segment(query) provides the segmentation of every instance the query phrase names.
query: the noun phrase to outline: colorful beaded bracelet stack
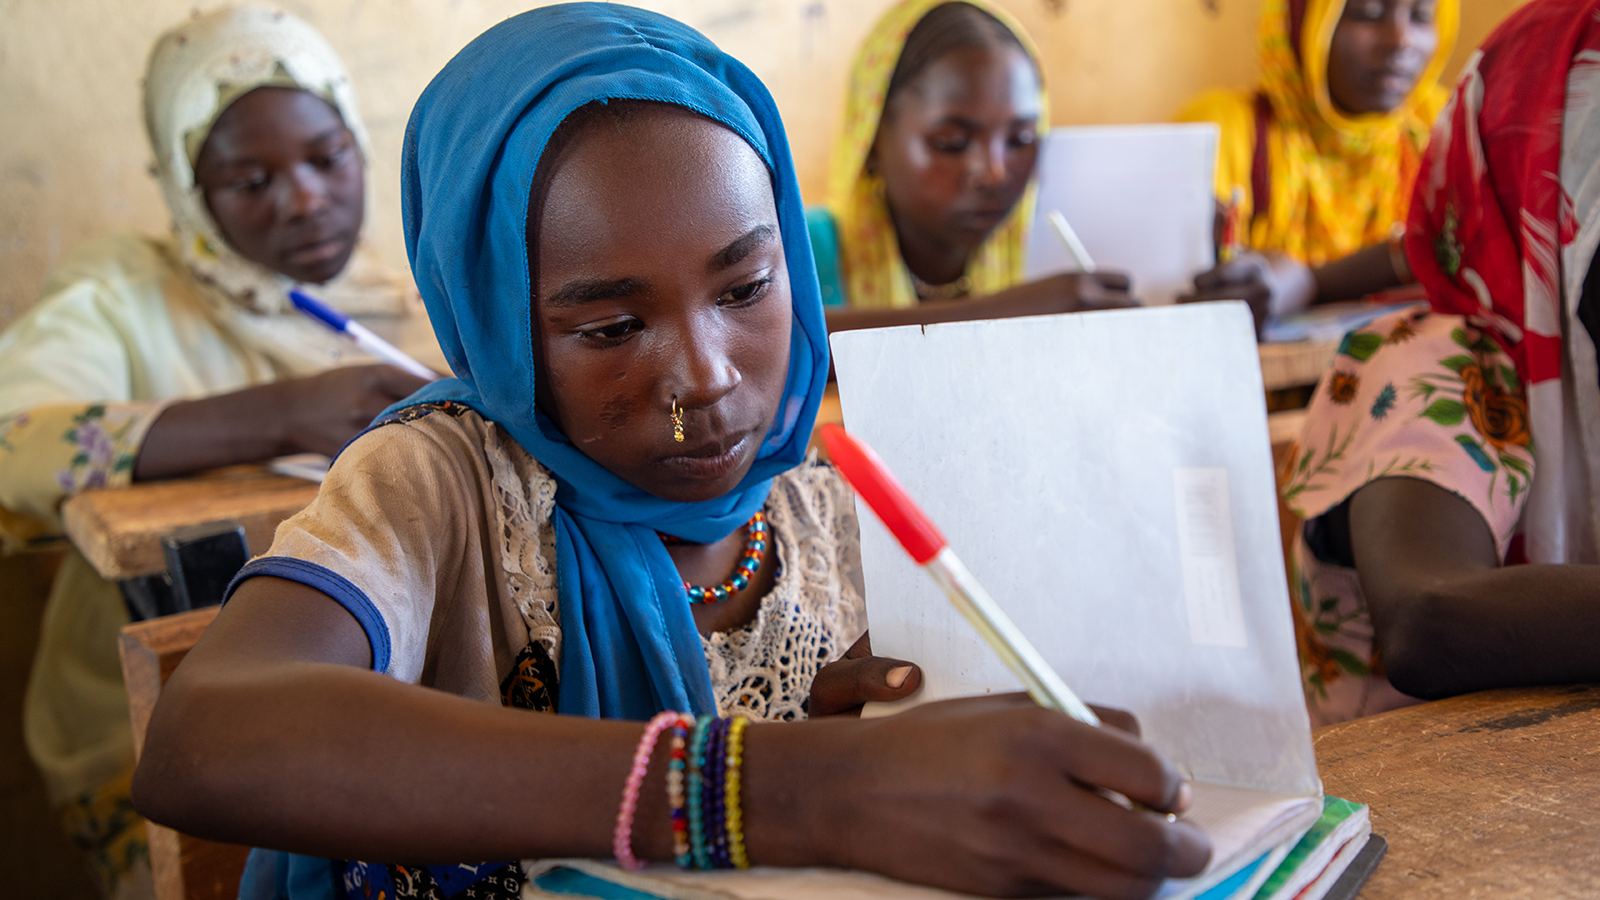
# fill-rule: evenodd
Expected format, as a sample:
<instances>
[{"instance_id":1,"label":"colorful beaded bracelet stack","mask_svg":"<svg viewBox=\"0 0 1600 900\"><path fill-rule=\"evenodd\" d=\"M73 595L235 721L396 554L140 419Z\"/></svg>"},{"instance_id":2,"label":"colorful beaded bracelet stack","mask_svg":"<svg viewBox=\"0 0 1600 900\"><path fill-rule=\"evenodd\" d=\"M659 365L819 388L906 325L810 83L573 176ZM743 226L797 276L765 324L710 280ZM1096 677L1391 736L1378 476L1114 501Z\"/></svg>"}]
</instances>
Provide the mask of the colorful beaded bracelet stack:
<instances>
[{"instance_id":1,"label":"colorful beaded bracelet stack","mask_svg":"<svg viewBox=\"0 0 1600 900\"><path fill-rule=\"evenodd\" d=\"M680 867L691 869L746 868L750 866L744 842L741 795L742 787L743 738L748 722L743 718L695 717L675 712L662 712L650 720L639 740L625 784L613 835L613 850L618 864L625 870L636 871L645 865L631 851L632 828L640 789L660 735L671 730L665 783L673 838L674 859Z\"/></svg>"}]
</instances>

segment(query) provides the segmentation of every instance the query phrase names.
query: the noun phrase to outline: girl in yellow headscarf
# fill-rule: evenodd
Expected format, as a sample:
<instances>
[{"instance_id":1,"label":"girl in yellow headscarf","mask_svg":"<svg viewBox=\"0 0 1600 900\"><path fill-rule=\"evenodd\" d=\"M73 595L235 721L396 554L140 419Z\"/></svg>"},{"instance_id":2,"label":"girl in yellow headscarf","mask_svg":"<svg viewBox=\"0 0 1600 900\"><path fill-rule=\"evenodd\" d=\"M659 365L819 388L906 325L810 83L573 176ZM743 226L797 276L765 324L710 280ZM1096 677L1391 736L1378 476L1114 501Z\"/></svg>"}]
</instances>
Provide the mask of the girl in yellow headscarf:
<instances>
[{"instance_id":1,"label":"girl in yellow headscarf","mask_svg":"<svg viewBox=\"0 0 1600 900\"><path fill-rule=\"evenodd\" d=\"M1433 123L1447 96L1436 82L1456 38L1460 0L1265 0L1261 23L1261 84L1248 92L1211 90L1196 97L1178 116L1183 121L1215 121L1222 129L1216 185L1225 220L1225 242L1257 252L1196 278L1200 300L1240 295L1241 286L1265 278L1275 313L1318 301L1349 299L1413 281L1399 242L1416 173Z\"/></svg>"},{"instance_id":2,"label":"girl in yellow headscarf","mask_svg":"<svg viewBox=\"0 0 1600 900\"><path fill-rule=\"evenodd\" d=\"M1039 137L1048 126L1047 104L1032 43L1010 15L982 1L905 0L880 19L860 51L853 68L843 130L834 152L828 205L807 215L825 298L830 310L831 329L1046 313L1127 303L1125 276L1071 274L1020 285L1027 233L1033 212L1033 180Z\"/></svg>"}]
</instances>

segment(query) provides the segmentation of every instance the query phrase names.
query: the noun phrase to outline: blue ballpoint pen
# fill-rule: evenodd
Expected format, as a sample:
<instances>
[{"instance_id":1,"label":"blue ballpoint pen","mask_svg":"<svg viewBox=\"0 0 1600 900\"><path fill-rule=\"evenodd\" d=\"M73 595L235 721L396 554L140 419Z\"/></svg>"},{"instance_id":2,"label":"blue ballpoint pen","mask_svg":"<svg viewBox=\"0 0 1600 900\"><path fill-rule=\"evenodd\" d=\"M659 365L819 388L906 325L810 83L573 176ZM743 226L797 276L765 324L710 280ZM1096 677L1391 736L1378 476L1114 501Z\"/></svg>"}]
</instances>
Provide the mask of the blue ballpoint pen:
<instances>
[{"instance_id":1,"label":"blue ballpoint pen","mask_svg":"<svg viewBox=\"0 0 1600 900\"><path fill-rule=\"evenodd\" d=\"M345 314L296 289L290 289L289 294L292 303L299 311L352 340L357 346L383 360L429 381L438 380L442 376L403 352Z\"/></svg>"}]
</instances>

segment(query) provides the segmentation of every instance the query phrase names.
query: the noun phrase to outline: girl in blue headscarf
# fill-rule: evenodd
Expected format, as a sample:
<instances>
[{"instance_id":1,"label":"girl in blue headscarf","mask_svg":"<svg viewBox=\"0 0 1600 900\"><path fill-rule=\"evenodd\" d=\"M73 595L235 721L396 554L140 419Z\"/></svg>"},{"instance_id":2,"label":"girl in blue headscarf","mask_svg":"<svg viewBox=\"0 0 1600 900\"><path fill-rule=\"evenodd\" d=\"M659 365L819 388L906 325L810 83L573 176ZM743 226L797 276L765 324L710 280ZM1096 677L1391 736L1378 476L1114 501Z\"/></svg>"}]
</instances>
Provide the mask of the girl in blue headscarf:
<instances>
[{"instance_id":1,"label":"girl in blue headscarf","mask_svg":"<svg viewBox=\"0 0 1600 900\"><path fill-rule=\"evenodd\" d=\"M561 856L674 859L687 866L843 865L972 892L1149 893L1164 875L1198 872L1208 852L1197 830L1113 805L1085 785L1107 786L1161 810L1183 808L1188 792L1171 767L1127 734L1084 726L1015 697L932 703L888 720L764 725L819 717L911 693L921 678L913 665L869 656L852 496L833 470L804 456L828 368L822 310L791 160L774 102L753 74L690 29L654 14L605 3L542 7L496 26L462 51L422 94L408 126L404 163L406 234L414 273L456 377L410 397L343 450L313 506L281 527L270 552L241 571L228 604L170 681L153 716L134 790L141 810L188 833L305 855L255 853L244 886L245 896L514 896L525 878L518 863L456 863Z\"/></svg>"}]
</instances>

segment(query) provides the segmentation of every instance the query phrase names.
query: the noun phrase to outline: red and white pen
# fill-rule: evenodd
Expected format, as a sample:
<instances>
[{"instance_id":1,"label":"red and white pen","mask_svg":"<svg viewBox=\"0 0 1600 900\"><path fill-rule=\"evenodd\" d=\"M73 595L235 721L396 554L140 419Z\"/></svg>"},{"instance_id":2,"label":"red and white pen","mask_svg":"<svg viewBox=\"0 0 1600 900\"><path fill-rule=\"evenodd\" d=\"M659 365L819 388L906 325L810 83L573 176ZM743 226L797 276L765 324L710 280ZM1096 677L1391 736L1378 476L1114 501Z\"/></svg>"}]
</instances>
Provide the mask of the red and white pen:
<instances>
[{"instance_id":1,"label":"red and white pen","mask_svg":"<svg viewBox=\"0 0 1600 900\"><path fill-rule=\"evenodd\" d=\"M928 571L944 592L1019 679L1037 704L1063 712L1084 723L1100 725L1098 716L1070 690L1005 612L1001 609L949 547L946 540L874 451L834 423L821 427L822 440L834 465L918 564Z\"/></svg>"}]
</instances>

